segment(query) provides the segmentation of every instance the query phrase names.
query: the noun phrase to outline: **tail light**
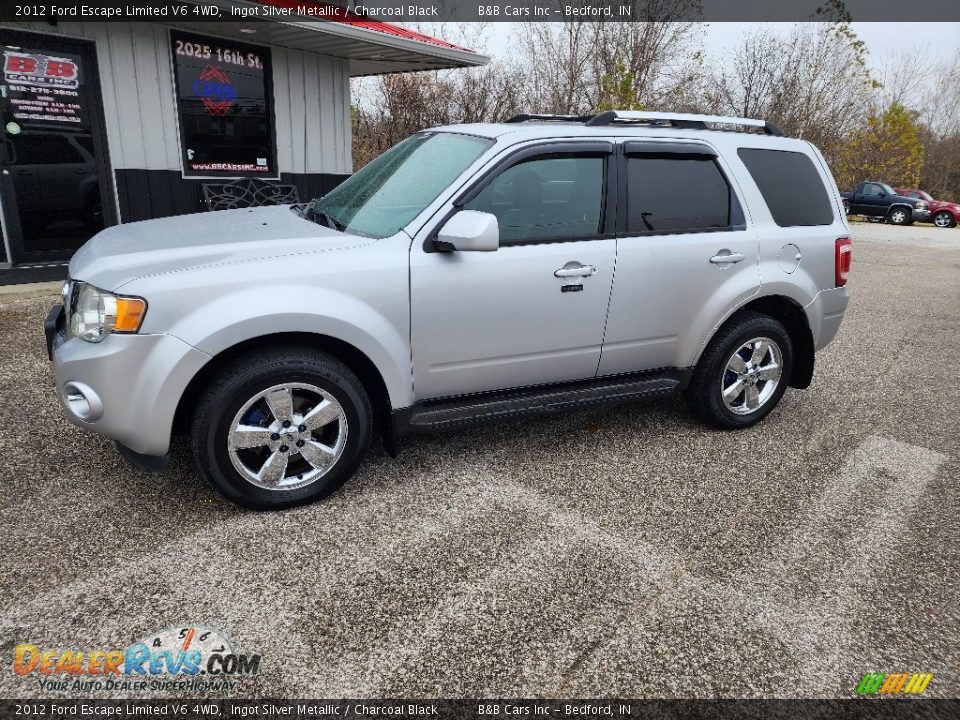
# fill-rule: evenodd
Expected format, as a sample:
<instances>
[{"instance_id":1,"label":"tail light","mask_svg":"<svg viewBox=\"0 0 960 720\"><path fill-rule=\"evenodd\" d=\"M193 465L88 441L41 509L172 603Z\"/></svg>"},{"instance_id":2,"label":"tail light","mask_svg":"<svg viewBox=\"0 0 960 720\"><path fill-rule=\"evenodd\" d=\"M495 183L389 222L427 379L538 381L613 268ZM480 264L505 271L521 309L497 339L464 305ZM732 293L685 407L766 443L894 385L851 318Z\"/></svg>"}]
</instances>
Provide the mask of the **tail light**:
<instances>
[{"instance_id":1,"label":"tail light","mask_svg":"<svg viewBox=\"0 0 960 720\"><path fill-rule=\"evenodd\" d=\"M850 270L852 255L852 241L848 236L835 240L835 283L836 287L841 287L846 286Z\"/></svg>"}]
</instances>

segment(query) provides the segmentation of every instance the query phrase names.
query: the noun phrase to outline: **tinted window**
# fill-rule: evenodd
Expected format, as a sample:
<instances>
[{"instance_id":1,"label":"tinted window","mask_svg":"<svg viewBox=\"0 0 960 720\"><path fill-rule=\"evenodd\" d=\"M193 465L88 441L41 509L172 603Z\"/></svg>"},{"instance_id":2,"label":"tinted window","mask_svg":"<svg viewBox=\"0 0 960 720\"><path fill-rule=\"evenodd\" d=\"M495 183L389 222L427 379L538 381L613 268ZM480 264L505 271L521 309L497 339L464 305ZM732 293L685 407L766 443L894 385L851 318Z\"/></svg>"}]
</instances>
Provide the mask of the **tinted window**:
<instances>
[{"instance_id":1,"label":"tinted window","mask_svg":"<svg viewBox=\"0 0 960 720\"><path fill-rule=\"evenodd\" d=\"M878 184L872 183L868 183L864 185L862 194L870 196L876 196L878 197L884 195L883 188Z\"/></svg>"},{"instance_id":2,"label":"tinted window","mask_svg":"<svg viewBox=\"0 0 960 720\"><path fill-rule=\"evenodd\" d=\"M604 182L604 158L572 155L551 155L532 159L513 166L502 172L471 201L465 205L465 209L487 212L498 216L501 242L574 239L594 237L600 233Z\"/></svg>"},{"instance_id":3,"label":"tinted window","mask_svg":"<svg viewBox=\"0 0 960 720\"><path fill-rule=\"evenodd\" d=\"M834 215L832 203L821 178L810 158L803 153L795 152L741 148L737 152L757 185L776 223L781 227L827 225L833 223Z\"/></svg>"},{"instance_id":4,"label":"tinted window","mask_svg":"<svg viewBox=\"0 0 960 720\"><path fill-rule=\"evenodd\" d=\"M652 233L717 229L731 227L731 191L722 173L712 157L700 155L676 155L672 156L630 155L627 159L627 215L628 231L632 233Z\"/></svg>"}]
</instances>

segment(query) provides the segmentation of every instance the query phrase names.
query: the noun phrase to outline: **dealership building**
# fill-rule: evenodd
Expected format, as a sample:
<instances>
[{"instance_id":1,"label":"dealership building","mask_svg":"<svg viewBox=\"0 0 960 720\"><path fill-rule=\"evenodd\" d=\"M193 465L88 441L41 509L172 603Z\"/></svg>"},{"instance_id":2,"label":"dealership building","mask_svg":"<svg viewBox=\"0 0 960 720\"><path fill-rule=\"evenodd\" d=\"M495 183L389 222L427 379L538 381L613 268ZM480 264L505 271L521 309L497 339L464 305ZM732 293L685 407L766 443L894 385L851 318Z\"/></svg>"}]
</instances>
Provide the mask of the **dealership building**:
<instances>
[{"instance_id":1,"label":"dealership building","mask_svg":"<svg viewBox=\"0 0 960 720\"><path fill-rule=\"evenodd\" d=\"M323 22L301 14L218 22L165 19L161 22L37 22L0 25L3 77L0 86L3 132L0 148L0 204L3 241L0 245L0 281L8 283L61 277L70 254L103 226L206 210L225 185L251 177L293 190L304 200L324 194L351 173L350 77L482 65L488 58L449 43L395 25L328 10L329 4L300 0L323 9ZM255 7L261 3L219 0L224 7Z\"/></svg>"}]
</instances>

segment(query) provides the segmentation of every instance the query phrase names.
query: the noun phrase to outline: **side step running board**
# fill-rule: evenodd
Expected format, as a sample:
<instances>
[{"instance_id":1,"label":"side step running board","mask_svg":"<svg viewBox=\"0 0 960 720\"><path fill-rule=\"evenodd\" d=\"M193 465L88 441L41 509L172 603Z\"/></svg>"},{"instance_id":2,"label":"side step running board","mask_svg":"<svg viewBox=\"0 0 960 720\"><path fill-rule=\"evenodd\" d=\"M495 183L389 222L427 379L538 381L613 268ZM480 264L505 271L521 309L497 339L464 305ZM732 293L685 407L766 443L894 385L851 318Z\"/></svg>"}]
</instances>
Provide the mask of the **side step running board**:
<instances>
[{"instance_id":1,"label":"side step running board","mask_svg":"<svg viewBox=\"0 0 960 720\"><path fill-rule=\"evenodd\" d=\"M681 389L681 381L675 377L653 376L641 377L611 378L585 383L548 386L504 393L494 393L461 397L415 405L409 409L406 420L399 418L399 432L424 432L437 431L460 426L555 412L591 405L621 403L671 396Z\"/></svg>"}]
</instances>

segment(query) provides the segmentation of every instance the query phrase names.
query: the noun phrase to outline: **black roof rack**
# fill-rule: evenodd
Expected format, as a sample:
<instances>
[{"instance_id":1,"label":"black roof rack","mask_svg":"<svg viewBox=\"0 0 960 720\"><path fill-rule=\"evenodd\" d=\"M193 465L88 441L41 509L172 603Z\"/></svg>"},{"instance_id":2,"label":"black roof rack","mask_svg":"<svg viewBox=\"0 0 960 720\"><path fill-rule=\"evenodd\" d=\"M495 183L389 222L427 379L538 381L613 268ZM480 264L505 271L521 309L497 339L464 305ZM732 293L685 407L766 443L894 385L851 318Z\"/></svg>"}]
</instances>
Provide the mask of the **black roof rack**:
<instances>
[{"instance_id":1,"label":"black roof rack","mask_svg":"<svg viewBox=\"0 0 960 720\"><path fill-rule=\"evenodd\" d=\"M518 114L503 122L508 123L520 123L529 121L562 122L575 122L589 124L589 121L597 116L594 115L586 115L582 116L570 115L542 114Z\"/></svg>"}]
</instances>

